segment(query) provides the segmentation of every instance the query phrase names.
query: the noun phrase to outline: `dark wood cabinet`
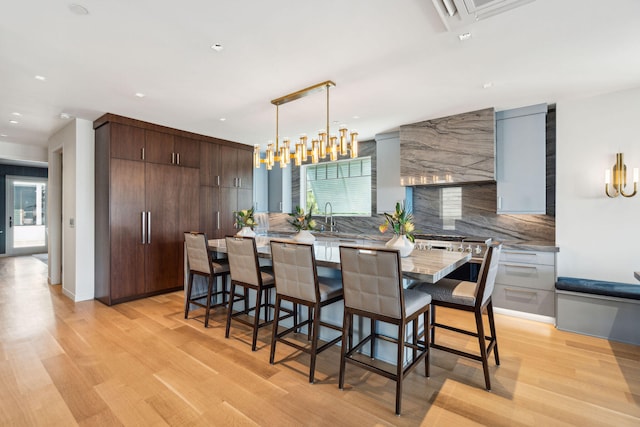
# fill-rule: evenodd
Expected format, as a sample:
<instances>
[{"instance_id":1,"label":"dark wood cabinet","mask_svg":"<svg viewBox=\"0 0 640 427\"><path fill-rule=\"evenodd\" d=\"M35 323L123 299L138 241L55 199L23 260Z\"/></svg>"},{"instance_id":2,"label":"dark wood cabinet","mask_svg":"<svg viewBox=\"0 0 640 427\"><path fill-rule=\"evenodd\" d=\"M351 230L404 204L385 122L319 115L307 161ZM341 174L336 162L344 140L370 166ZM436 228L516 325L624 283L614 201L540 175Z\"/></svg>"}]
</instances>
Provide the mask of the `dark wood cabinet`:
<instances>
[{"instance_id":1,"label":"dark wood cabinet","mask_svg":"<svg viewBox=\"0 0 640 427\"><path fill-rule=\"evenodd\" d=\"M221 226L226 234L234 234L237 230L234 224L234 213L239 210L246 209L250 209L253 205L253 174L252 151L243 150L230 147L220 147L221 168L220 208Z\"/></svg>"},{"instance_id":2,"label":"dark wood cabinet","mask_svg":"<svg viewBox=\"0 0 640 427\"><path fill-rule=\"evenodd\" d=\"M109 305L129 300L183 288L184 266L183 247L184 231L198 230L200 225L200 212L199 169L151 162L146 148L146 161L120 159L113 156L126 152L120 148L126 145L120 137L130 142L132 134L137 138L151 134L153 138L142 138L155 144L151 159L158 158L158 146L169 140L162 132L148 130L135 126L106 122L96 127L96 255L95 298Z\"/></svg>"},{"instance_id":3,"label":"dark wood cabinet","mask_svg":"<svg viewBox=\"0 0 640 427\"><path fill-rule=\"evenodd\" d=\"M243 209L250 209L253 205L253 175L252 150L221 144L209 144L201 143L201 155L200 174L202 187L201 192L201 199L206 200L201 213L201 228L206 231L208 236L220 238L238 231L234 226L234 212Z\"/></svg>"},{"instance_id":4,"label":"dark wood cabinet","mask_svg":"<svg viewBox=\"0 0 640 427\"><path fill-rule=\"evenodd\" d=\"M220 148L219 144L202 142L200 145L200 183L205 186L218 187L221 185L220 154Z\"/></svg>"},{"instance_id":5,"label":"dark wood cabinet","mask_svg":"<svg viewBox=\"0 0 640 427\"><path fill-rule=\"evenodd\" d=\"M223 238L225 234L224 233L221 222L220 201L220 188L209 186L200 186L200 231L205 232L209 238Z\"/></svg>"},{"instance_id":6,"label":"dark wood cabinet","mask_svg":"<svg viewBox=\"0 0 640 427\"><path fill-rule=\"evenodd\" d=\"M197 230L199 226L199 170L191 168L179 168L169 165L147 164L145 178L146 190L145 195L147 214L147 241L145 265L146 271L146 280L145 292L151 294L166 290L172 290L183 285L183 250L184 232Z\"/></svg>"},{"instance_id":7,"label":"dark wood cabinet","mask_svg":"<svg viewBox=\"0 0 640 427\"><path fill-rule=\"evenodd\" d=\"M200 141L189 138L177 136L174 142L174 147L176 154L176 161L179 166L198 168L200 167Z\"/></svg>"},{"instance_id":8,"label":"dark wood cabinet","mask_svg":"<svg viewBox=\"0 0 640 427\"><path fill-rule=\"evenodd\" d=\"M189 138L152 130L145 130L145 140L146 154L145 159L147 162L197 168L200 166L200 141Z\"/></svg>"},{"instance_id":9,"label":"dark wood cabinet","mask_svg":"<svg viewBox=\"0 0 640 427\"><path fill-rule=\"evenodd\" d=\"M117 159L112 159L110 169L110 186L108 190L110 198L108 209L111 223L118 226L109 228L107 237L101 236L101 241L96 240L96 245L108 245L105 252L110 260L106 268L111 276L96 278L96 298L108 304L112 301L126 300L145 293L145 245L146 241L143 229L143 215L146 215L145 198L145 163L136 161ZM96 218L103 218L104 211L96 211ZM98 293L98 285L102 291ZM104 256L100 258L105 262Z\"/></svg>"},{"instance_id":10,"label":"dark wood cabinet","mask_svg":"<svg viewBox=\"0 0 640 427\"><path fill-rule=\"evenodd\" d=\"M145 156L145 133L144 129L132 126L115 123L113 123L108 130L111 142L110 153L111 157L125 159L143 161Z\"/></svg>"},{"instance_id":11,"label":"dark wood cabinet","mask_svg":"<svg viewBox=\"0 0 640 427\"><path fill-rule=\"evenodd\" d=\"M95 120L95 217L96 221L95 252L95 298L109 305L179 289L184 287L184 255L183 244L185 231L203 231L213 238L221 238L236 231L233 226L233 212L252 207L252 189L251 148L234 143L110 114ZM233 184L224 190L220 185L223 181Z\"/></svg>"},{"instance_id":12,"label":"dark wood cabinet","mask_svg":"<svg viewBox=\"0 0 640 427\"><path fill-rule=\"evenodd\" d=\"M235 188L253 189L253 164L252 151L234 148L235 147L221 146L220 153L221 162L220 166L221 174L221 187Z\"/></svg>"}]
</instances>

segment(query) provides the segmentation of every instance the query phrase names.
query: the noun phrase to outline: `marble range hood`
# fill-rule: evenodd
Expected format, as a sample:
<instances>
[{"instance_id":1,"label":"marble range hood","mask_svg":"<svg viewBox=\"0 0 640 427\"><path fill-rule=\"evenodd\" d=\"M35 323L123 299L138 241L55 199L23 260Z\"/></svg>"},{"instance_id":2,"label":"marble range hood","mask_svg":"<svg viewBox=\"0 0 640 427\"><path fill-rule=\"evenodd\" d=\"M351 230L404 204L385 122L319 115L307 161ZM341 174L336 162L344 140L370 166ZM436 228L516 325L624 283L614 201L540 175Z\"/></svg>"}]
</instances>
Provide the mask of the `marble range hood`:
<instances>
[{"instance_id":1,"label":"marble range hood","mask_svg":"<svg viewBox=\"0 0 640 427\"><path fill-rule=\"evenodd\" d=\"M408 186L426 185L437 186L459 185L469 183L495 182L495 112L493 107L485 109L406 125L400 126L401 185Z\"/></svg>"}]
</instances>

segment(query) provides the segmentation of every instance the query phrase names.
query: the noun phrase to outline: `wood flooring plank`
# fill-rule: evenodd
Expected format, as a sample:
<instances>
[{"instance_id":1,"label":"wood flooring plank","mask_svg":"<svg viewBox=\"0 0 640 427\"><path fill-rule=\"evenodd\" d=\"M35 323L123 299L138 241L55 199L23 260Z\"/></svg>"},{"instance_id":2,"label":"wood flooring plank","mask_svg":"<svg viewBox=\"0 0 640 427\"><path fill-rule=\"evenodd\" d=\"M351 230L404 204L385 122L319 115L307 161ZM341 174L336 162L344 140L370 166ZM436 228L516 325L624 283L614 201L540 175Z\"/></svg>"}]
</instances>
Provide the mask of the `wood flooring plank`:
<instances>
[{"instance_id":1,"label":"wood flooring plank","mask_svg":"<svg viewBox=\"0 0 640 427\"><path fill-rule=\"evenodd\" d=\"M229 340L224 338L226 309L215 308L208 328L204 328L201 317L184 319L184 293L176 292L112 306L95 301L73 302L62 294L60 286L47 286L47 266L33 257L0 258L0 425L218 426L481 426L640 426L640 347L561 331L548 324L496 315L501 366L490 363L493 391L486 392L480 363L434 349L431 358L431 376L426 379L420 366L405 379L402 417L394 414L395 382L348 364L344 391L337 389L340 349L337 345L318 356L315 384L308 384L309 356L281 344L277 348L275 365L268 364L271 328L261 329L256 353L250 350L250 329L234 322ZM450 324L471 329L473 316L439 308L438 317ZM438 331L438 341L476 352L475 339Z\"/></svg>"}]
</instances>

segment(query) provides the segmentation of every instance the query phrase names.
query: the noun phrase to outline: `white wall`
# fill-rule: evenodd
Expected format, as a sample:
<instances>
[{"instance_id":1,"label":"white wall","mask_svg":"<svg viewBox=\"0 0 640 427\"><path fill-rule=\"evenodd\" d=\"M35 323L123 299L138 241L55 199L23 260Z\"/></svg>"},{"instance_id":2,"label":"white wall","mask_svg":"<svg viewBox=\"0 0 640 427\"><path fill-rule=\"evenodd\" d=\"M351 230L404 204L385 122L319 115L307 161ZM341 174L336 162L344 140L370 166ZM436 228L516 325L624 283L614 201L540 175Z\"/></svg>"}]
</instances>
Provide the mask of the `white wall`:
<instances>
[{"instance_id":1,"label":"white wall","mask_svg":"<svg viewBox=\"0 0 640 427\"><path fill-rule=\"evenodd\" d=\"M47 162L47 149L44 147L35 146L24 144L20 144L0 141L0 151L3 159L40 162Z\"/></svg>"},{"instance_id":2,"label":"white wall","mask_svg":"<svg viewBox=\"0 0 640 427\"><path fill-rule=\"evenodd\" d=\"M57 266L62 261L62 279L63 293L75 301L93 299L94 295L94 133L91 121L76 119L51 137L49 141L50 179L49 207L50 229L50 282L56 283ZM62 152L62 168L60 169L59 153ZM62 188L60 188L60 176L62 180ZM61 255L55 252L62 250Z\"/></svg>"},{"instance_id":3,"label":"white wall","mask_svg":"<svg viewBox=\"0 0 640 427\"><path fill-rule=\"evenodd\" d=\"M640 88L588 98L557 102L557 147L556 242L560 249L558 256L558 275L633 283L640 284L633 276L633 272L640 270L640 193L632 198L608 198L604 192L604 170L613 166L616 152L623 152L628 170L628 181L632 181L631 172L634 167L640 168Z\"/></svg>"}]
</instances>

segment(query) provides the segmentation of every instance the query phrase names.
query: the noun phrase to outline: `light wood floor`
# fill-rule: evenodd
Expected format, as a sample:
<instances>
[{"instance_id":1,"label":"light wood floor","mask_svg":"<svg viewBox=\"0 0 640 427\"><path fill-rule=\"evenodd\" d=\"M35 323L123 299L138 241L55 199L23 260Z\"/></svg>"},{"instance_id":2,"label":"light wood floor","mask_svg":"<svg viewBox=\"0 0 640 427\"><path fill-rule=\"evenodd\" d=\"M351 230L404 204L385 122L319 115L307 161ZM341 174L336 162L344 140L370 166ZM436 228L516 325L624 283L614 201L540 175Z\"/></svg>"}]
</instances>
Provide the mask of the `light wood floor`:
<instances>
[{"instance_id":1,"label":"light wood floor","mask_svg":"<svg viewBox=\"0 0 640 427\"><path fill-rule=\"evenodd\" d=\"M199 319L183 319L183 292L174 293L109 307L95 301L74 303L61 294L60 287L46 285L46 265L34 257L0 258L0 425L22 426L125 425L234 425L297 426L301 425L368 426L399 425L457 426L476 425L507 426L640 426L640 348L559 331L552 326L498 315L496 319L502 366L492 366L493 392L484 391L480 364L433 350L431 377L426 379L420 367L411 374L405 385L402 417L394 416L394 383L349 365L344 392L337 388L339 352L332 349L320 355L316 385L307 383L308 358L280 345L275 366L268 363L269 330L261 332L258 351L251 353L247 330L235 325L230 339L224 339L224 310L218 310L207 330ZM471 319L442 309L440 314L459 325L471 325Z\"/></svg>"}]
</instances>

